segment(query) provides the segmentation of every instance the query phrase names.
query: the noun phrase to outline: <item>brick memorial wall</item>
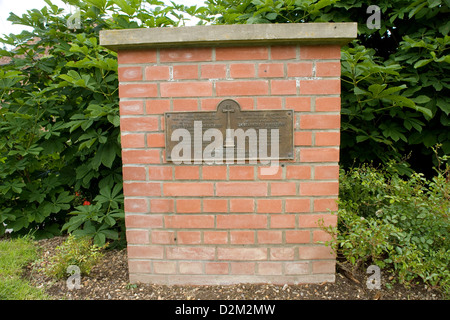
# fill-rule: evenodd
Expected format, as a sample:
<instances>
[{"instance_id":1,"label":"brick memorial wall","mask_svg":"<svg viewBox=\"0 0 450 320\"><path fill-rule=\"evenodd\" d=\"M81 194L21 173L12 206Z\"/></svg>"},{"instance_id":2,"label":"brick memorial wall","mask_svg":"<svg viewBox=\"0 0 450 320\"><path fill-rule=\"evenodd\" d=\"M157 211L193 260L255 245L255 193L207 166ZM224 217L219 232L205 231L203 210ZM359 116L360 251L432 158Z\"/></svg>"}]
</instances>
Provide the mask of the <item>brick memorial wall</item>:
<instances>
[{"instance_id":1,"label":"brick memorial wall","mask_svg":"<svg viewBox=\"0 0 450 320\"><path fill-rule=\"evenodd\" d=\"M335 278L335 255L322 243L331 237L317 223L322 220L325 226L336 226L337 216L330 212L337 210L339 167L340 119L340 47L356 36L356 24L317 24L236 26L208 26L156 29L116 30L101 32L101 44L118 52L121 132L126 222L130 281L163 284L302 283L333 282ZM173 163L166 152L165 112L184 112L216 111L220 101L234 99L242 110L293 110L292 158L279 160L276 173L267 175L262 170L268 166L260 162L220 163Z\"/></svg>"}]
</instances>

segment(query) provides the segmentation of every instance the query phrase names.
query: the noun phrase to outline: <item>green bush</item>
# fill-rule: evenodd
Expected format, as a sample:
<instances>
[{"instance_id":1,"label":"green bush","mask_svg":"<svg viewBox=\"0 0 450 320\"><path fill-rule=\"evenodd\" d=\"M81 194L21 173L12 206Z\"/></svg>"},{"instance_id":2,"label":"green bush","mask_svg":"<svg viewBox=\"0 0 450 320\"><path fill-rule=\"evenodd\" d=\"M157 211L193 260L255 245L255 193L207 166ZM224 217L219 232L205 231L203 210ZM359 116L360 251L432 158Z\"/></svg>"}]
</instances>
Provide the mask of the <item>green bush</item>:
<instances>
[{"instance_id":1,"label":"green bush","mask_svg":"<svg viewBox=\"0 0 450 320\"><path fill-rule=\"evenodd\" d=\"M69 235L69 236L63 243L63 244L57 247L55 255L50 258L48 263L43 270L47 275L59 279L67 275L67 270L69 266L74 265L78 267L82 275L88 275L93 267L103 258L102 248L92 243L92 239L87 237L78 238L73 235Z\"/></svg>"},{"instance_id":2,"label":"green bush","mask_svg":"<svg viewBox=\"0 0 450 320\"><path fill-rule=\"evenodd\" d=\"M12 51L0 50L0 57L10 57L11 63L0 67L0 236L4 234L6 227L13 230L13 237L32 232L36 239L60 235L62 230L91 236L97 245L103 245L108 239L123 243L125 238L123 213L122 176L120 144L117 54L99 45L99 31L106 29L176 26L185 19L171 6L163 7L165 3L155 0L147 1L146 7L139 1L83 1L63 0L64 3L73 5L79 10L82 29L72 30L67 27L70 14L64 14L62 9L46 0L47 5L41 9L30 10L21 17L11 14L8 20L33 29L17 35L5 35L0 42L13 47ZM69 212L75 216L70 219Z\"/></svg>"},{"instance_id":3,"label":"green bush","mask_svg":"<svg viewBox=\"0 0 450 320\"><path fill-rule=\"evenodd\" d=\"M246 0L242 1L226 0L207 0L208 12L202 13L199 17L214 24L294 23L317 22L358 22L358 38L342 49L341 96L342 100L341 163L349 168L356 159L360 164L370 160L385 164L391 159L400 160L411 153L413 169L430 175L434 159L431 147L438 143L442 144L442 154L450 154L450 104L448 99L450 86L450 56L448 52L450 41L449 0L385 0L381 1L349 0ZM381 11L380 29L369 29L366 23L370 15L366 11L370 5L377 5Z\"/></svg>"},{"instance_id":4,"label":"green bush","mask_svg":"<svg viewBox=\"0 0 450 320\"><path fill-rule=\"evenodd\" d=\"M450 219L450 167L440 171L432 180L425 179L422 174L413 174L406 180L399 175L396 166L388 165L385 169L375 168L368 164L341 173L338 219L338 230L328 230L334 232L334 241L330 244L357 269L361 266L373 263L382 268L392 268L401 283L409 284L418 278L429 284L440 288L448 293L450 289Z\"/></svg>"}]
</instances>

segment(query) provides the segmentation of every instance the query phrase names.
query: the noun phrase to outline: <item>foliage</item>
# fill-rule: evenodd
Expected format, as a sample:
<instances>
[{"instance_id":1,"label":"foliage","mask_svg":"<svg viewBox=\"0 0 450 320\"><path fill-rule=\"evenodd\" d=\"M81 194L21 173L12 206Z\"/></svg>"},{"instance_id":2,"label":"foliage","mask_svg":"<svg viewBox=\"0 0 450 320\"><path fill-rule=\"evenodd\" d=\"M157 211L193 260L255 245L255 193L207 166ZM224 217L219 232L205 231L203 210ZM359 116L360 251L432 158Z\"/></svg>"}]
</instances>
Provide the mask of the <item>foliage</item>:
<instances>
[{"instance_id":1,"label":"foliage","mask_svg":"<svg viewBox=\"0 0 450 320\"><path fill-rule=\"evenodd\" d=\"M341 155L342 163L347 167L351 166L355 158L358 162L373 161L386 163L391 159L401 160L412 152L414 169L429 174L434 159L431 147L438 143L442 144L442 154L450 154L450 104L448 98L450 86L450 57L448 53L450 38L448 34L450 27L448 18L450 1L446 0L389 0L377 1L376 5L381 9L381 29L369 29L366 23L370 15L366 11L373 2L358 0L249 0L242 1L225 0L206 0L209 11L198 16L205 21L216 24L291 23L312 22L358 22L358 39L342 49L342 136ZM404 172L411 173L411 169Z\"/></svg>"},{"instance_id":2,"label":"foliage","mask_svg":"<svg viewBox=\"0 0 450 320\"><path fill-rule=\"evenodd\" d=\"M61 245L57 247L55 255L50 258L48 263L43 270L47 275L59 279L67 275L67 270L69 266L74 265L80 268L81 275L88 275L93 267L103 258L102 248L92 243L92 239L87 237L78 238L73 235L69 235L67 239Z\"/></svg>"},{"instance_id":3,"label":"foliage","mask_svg":"<svg viewBox=\"0 0 450 320\"><path fill-rule=\"evenodd\" d=\"M117 54L98 45L99 31L104 29L177 26L186 20L179 10L197 13L196 8L164 6L160 1L121 1L92 0L88 1L68 0L63 2L78 7L82 30L68 30L67 22L71 16L47 0L47 5L40 10L34 9L20 17L12 13L9 18L13 23L31 27L33 31L25 31L18 35L5 35L0 42L16 48L12 51L0 50L0 55L12 59L9 64L0 67L0 235L4 234L6 228L13 229L13 235L27 234L31 229L37 239L60 234L63 225L70 232L92 236L97 244L104 244L107 239L124 241L122 182L118 99ZM75 216L67 222L69 212ZM80 195L85 198L80 204Z\"/></svg>"},{"instance_id":4,"label":"foliage","mask_svg":"<svg viewBox=\"0 0 450 320\"><path fill-rule=\"evenodd\" d=\"M46 299L47 297L41 289L38 289L30 285L28 281L22 278L23 268L30 262L37 258L37 249L31 238L27 236L27 237L0 241L0 300L16 300L39 299Z\"/></svg>"},{"instance_id":5,"label":"foliage","mask_svg":"<svg viewBox=\"0 0 450 320\"><path fill-rule=\"evenodd\" d=\"M378 169L368 165L350 169L341 174L338 226L338 230L327 229L335 235L331 244L353 265L355 270L363 265L373 263L382 268L391 267L395 270L400 282L406 284L412 283L417 277L429 284L440 288L448 293L450 288L450 244L448 240L450 236L450 167L447 163L446 168L439 170L437 175L431 180L426 180L422 174L414 173L407 181L401 178L395 166L389 165L383 169Z\"/></svg>"}]
</instances>

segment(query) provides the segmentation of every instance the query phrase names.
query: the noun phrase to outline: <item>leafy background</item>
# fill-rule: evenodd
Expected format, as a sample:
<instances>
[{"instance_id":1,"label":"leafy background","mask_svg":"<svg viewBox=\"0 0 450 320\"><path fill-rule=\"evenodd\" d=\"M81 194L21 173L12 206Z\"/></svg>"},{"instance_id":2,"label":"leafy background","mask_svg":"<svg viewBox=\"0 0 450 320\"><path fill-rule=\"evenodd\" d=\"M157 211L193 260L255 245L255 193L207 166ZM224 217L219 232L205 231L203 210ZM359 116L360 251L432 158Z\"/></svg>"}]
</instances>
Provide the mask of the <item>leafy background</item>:
<instances>
[{"instance_id":1,"label":"leafy background","mask_svg":"<svg viewBox=\"0 0 450 320\"><path fill-rule=\"evenodd\" d=\"M358 21L358 38L342 49L342 129L341 163L344 168L365 162L384 163L394 159L400 173L410 175L416 170L432 177L437 158L431 148L438 144L440 156L450 154L450 123L448 34L450 26L448 18L450 0L378 1L382 20L380 29L369 29L367 23L369 2L354 0L247 0L243 1L221 0L207 0L202 7L189 7L172 2L170 6L156 0L63 0L79 9L83 28L72 30L67 28L68 15L50 1L46 0L47 5L40 9L32 9L20 17L12 13L8 19L14 23L30 27L34 30L4 36L0 41L15 50L0 49L0 56L10 58L10 63L0 66L0 235L5 232L5 224L18 235L32 232L36 238L49 237L66 231L91 236L99 246L109 239L118 242L124 242L122 184L118 101L117 54L98 45L99 31L105 29L168 27L182 26L191 17L199 18L199 24L225 24L331 22Z\"/></svg>"}]
</instances>

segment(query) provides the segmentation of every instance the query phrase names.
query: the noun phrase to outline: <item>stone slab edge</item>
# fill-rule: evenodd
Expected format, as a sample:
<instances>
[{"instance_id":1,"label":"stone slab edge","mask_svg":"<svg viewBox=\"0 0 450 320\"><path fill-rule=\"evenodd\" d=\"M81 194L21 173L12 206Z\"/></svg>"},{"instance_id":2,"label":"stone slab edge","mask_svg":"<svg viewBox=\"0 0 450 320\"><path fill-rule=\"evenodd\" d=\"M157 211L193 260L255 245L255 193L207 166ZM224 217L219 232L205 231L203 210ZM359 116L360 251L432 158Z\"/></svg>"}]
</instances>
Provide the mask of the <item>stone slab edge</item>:
<instances>
[{"instance_id":1,"label":"stone slab edge","mask_svg":"<svg viewBox=\"0 0 450 320\"><path fill-rule=\"evenodd\" d=\"M357 37L357 22L348 23L303 23L236 25L219 25L176 27L105 30L100 31L100 45L115 51L126 49L153 48L187 47L198 46L241 46L272 44L280 45L285 44L295 44L312 45L327 44L344 45Z\"/></svg>"}]
</instances>

